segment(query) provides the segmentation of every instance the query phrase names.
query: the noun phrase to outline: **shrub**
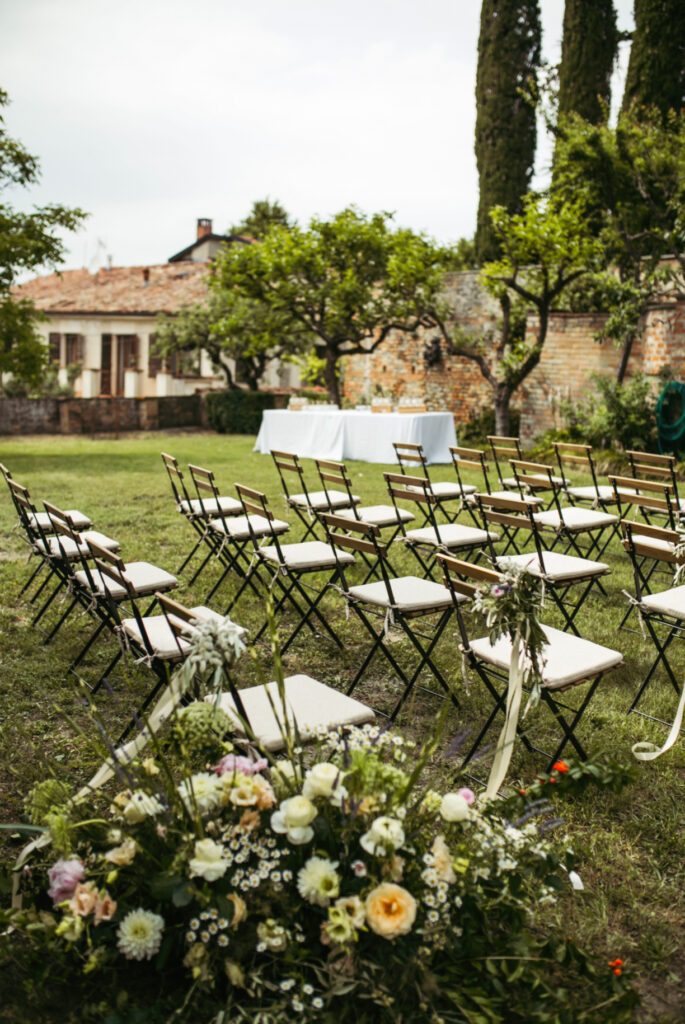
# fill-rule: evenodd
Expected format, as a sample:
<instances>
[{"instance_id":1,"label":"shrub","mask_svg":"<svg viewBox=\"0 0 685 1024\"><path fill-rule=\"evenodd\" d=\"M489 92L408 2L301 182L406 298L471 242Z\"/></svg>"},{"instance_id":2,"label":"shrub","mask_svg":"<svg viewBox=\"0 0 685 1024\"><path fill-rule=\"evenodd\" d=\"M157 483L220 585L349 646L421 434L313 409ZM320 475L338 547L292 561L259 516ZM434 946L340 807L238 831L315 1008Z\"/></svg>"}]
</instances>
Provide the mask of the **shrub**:
<instances>
[{"instance_id":1,"label":"shrub","mask_svg":"<svg viewBox=\"0 0 685 1024\"><path fill-rule=\"evenodd\" d=\"M263 411L275 408L275 396L268 392L235 390L212 391L205 396L206 407L210 427L219 433L238 434L258 434Z\"/></svg>"},{"instance_id":2,"label":"shrub","mask_svg":"<svg viewBox=\"0 0 685 1024\"><path fill-rule=\"evenodd\" d=\"M496 435L495 422L495 413L493 405L481 407L470 416L468 421L458 426L458 441L461 446L486 445L488 435ZM510 431L513 436L518 436L520 425L520 409L510 408Z\"/></svg>"},{"instance_id":3,"label":"shrub","mask_svg":"<svg viewBox=\"0 0 685 1024\"><path fill-rule=\"evenodd\" d=\"M561 413L566 425L569 440L578 443L589 443L596 447L608 448L617 446L623 449L656 450L657 442L657 431L654 407L654 398L649 381L640 373L628 381L619 384L614 378L592 375L596 390L580 401L561 401Z\"/></svg>"}]
</instances>

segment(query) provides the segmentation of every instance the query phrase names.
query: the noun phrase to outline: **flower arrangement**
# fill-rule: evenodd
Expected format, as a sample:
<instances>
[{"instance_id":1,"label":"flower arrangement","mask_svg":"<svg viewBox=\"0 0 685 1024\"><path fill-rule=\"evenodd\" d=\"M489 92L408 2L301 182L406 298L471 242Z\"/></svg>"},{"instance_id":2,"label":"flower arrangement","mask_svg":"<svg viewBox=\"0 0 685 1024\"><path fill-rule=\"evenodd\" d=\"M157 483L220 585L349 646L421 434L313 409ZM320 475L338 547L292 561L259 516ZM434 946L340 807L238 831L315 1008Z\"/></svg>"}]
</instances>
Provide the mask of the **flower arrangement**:
<instances>
[{"instance_id":1,"label":"flower arrangement","mask_svg":"<svg viewBox=\"0 0 685 1024\"><path fill-rule=\"evenodd\" d=\"M422 748L379 726L350 727L320 735L312 751L295 744L288 757L276 761L209 744L217 726L204 712L186 710L153 738L154 755L117 765L118 791L107 796L102 788L76 800L51 784L39 784L26 807L40 808L33 827L46 829L19 869L22 906L0 913L0 955L24 980L24 1005L40 1005L41 1013L25 1019L133 1024L186 1021L195 1024L275 1023L301 1021L409 1024L472 1021L572 1021L563 989L579 978L578 1009L601 1004L602 1021L617 1019L632 998L625 972L597 970L567 938L535 937L535 913L567 887L573 855L551 831L539 826L540 802L522 811L503 801L480 801L464 786L441 793L422 781L439 742L433 736Z\"/></svg>"}]
</instances>

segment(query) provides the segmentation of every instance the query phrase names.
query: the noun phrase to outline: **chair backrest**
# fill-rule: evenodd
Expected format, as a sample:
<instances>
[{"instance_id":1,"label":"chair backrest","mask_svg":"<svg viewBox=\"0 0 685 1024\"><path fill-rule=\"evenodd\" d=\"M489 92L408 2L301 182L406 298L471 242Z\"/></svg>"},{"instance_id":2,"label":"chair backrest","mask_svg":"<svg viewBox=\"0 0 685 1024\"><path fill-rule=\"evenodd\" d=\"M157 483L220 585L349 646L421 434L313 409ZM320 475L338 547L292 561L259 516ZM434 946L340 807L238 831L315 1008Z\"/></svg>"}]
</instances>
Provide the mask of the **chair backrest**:
<instances>
[{"instance_id":1,"label":"chair backrest","mask_svg":"<svg viewBox=\"0 0 685 1024\"><path fill-rule=\"evenodd\" d=\"M275 517L269 506L267 497L264 493L236 482L235 487L245 515L250 538L255 549L259 547L260 536L255 533L252 517L258 516L265 520L270 530L270 541L276 548L279 562L284 563L278 534L272 527L272 523Z\"/></svg>"},{"instance_id":2,"label":"chair backrest","mask_svg":"<svg viewBox=\"0 0 685 1024\"><path fill-rule=\"evenodd\" d=\"M421 506L425 519L435 531L439 539L438 525L435 516L434 508L437 502L428 477L413 477L406 474L384 472L383 475L404 536L406 532L406 525L399 514L400 510L397 504L398 500L410 501Z\"/></svg>"},{"instance_id":3,"label":"chair backrest","mask_svg":"<svg viewBox=\"0 0 685 1024\"><path fill-rule=\"evenodd\" d=\"M47 538L38 518L38 511L31 499L28 489L9 476L5 478L21 525L28 541L32 542L39 537L45 546L45 554L48 550Z\"/></svg>"},{"instance_id":4,"label":"chair backrest","mask_svg":"<svg viewBox=\"0 0 685 1024\"><path fill-rule=\"evenodd\" d=\"M380 568L390 603L395 604L391 586L391 579L387 569L387 546L379 540L381 531L378 526L339 516L332 513L321 513L320 519L324 525L328 542L332 547L336 557L337 567L344 591L349 591L345 575L345 564L337 558L339 549L355 551L376 559L376 563Z\"/></svg>"},{"instance_id":5,"label":"chair backrest","mask_svg":"<svg viewBox=\"0 0 685 1024\"><path fill-rule=\"evenodd\" d=\"M427 460L421 444L406 442L393 442L393 444L401 473L405 474L407 466L414 468L420 467L424 476L428 479Z\"/></svg>"},{"instance_id":6,"label":"chair backrest","mask_svg":"<svg viewBox=\"0 0 685 1024\"><path fill-rule=\"evenodd\" d=\"M522 460L523 454L519 438L497 435L488 435L487 439L489 444L496 469L502 487L505 487L501 463L509 461L513 459Z\"/></svg>"},{"instance_id":7,"label":"chair backrest","mask_svg":"<svg viewBox=\"0 0 685 1024\"><path fill-rule=\"evenodd\" d=\"M647 558L657 562L662 562L672 565L679 565L685 562L685 556L677 555L675 549L680 542L680 534L675 530L623 519L620 524L623 535L623 545L632 562L637 599L641 599L642 590L644 579L640 570L642 560Z\"/></svg>"},{"instance_id":8,"label":"chair backrest","mask_svg":"<svg viewBox=\"0 0 685 1024\"><path fill-rule=\"evenodd\" d=\"M530 503L519 497L513 492L511 497L501 497L488 494L477 493L474 498L483 522L484 527L488 534L488 543L490 551L490 557L494 560L496 554L488 525L495 524L503 527L506 532L522 530L528 531L532 536L543 573L545 569L544 560L544 549L537 525L534 518L534 510Z\"/></svg>"},{"instance_id":9,"label":"chair backrest","mask_svg":"<svg viewBox=\"0 0 685 1024\"><path fill-rule=\"evenodd\" d=\"M518 484L521 489L550 490L553 496L557 495L558 487L554 480L551 468L547 465L513 458L510 462Z\"/></svg>"},{"instance_id":10,"label":"chair backrest","mask_svg":"<svg viewBox=\"0 0 685 1024\"><path fill-rule=\"evenodd\" d=\"M124 589L134 608L136 595L135 588L125 573L125 564L119 555L101 546L89 538L87 543L94 560L95 564L101 575L103 581L104 591L106 598L111 598L107 586L105 576Z\"/></svg>"},{"instance_id":11,"label":"chair backrest","mask_svg":"<svg viewBox=\"0 0 685 1024\"><path fill-rule=\"evenodd\" d=\"M608 476L614 491L614 499L617 505L619 517L624 518L624 506L630 505L648 515L650 511L665 515L671 530L676 529L678 524L678 515L671 484L664 481L640 480L634 477Z\"/></svg>"},{"instance_id":12,"label":"chair backrest","mask_svg":"<svg viewBox=\"0 0 685 1024\"><path fill-rule=\"evenodd\" d=\"M333 484L347 492L350 507L354 514L356 520L360 517L354 499L347 469L344 463L317 459L315 462L329 506L333 507L329 490L329 484Z\"/></svg>"},{"instance_id":13,"label":"chair backrest","mask_svg":"<svg viewBox=\"0 0 685 1024\"><path fill-rule=\"evenodd\" d=\"M556 457L561 477L564 481L570 468L590 474L595 492L599 499L599 490L594 459L592 455L592 446L588 444L578 444L562 442L553 442Z\"/></svg>"},{"instance_id":14,"label":"chair backrest","mask_svg":"<svg viewBox=\"0 0 685 1024\"><path fill-rule=\"evenodd\" d=\"M452 597L454 607L456 611L459 630L463 647L466 652L470 649L468 634L461 607L464 598L472 599L478 590L488 586L493 586L501 581L502 574L498 571L468 562L443 553L438 553L435 558L441 565L443 572L444 582Z\"/></svg>"},{"instance_id":15,"label":"chair backrest","mask_svg":"<svg viewBox=\"0 0 685 1024\"><path fill-rule=\"evenodd\" d=\"M491 488L485 454L481 449L474 449L458 446L448 446L459 485L463 494L464 482L461 475L462 470L471 470L479 472L482 476L486 491L490 494Z\"/></svg>"},{"instance_id":16,"label":"chair backrest","mask_svg":"<svg viewBox=\"0 0 685 1024\"><path fill-rule=\"evenodd\" d=\"M186 488L183 474L176 458L168 453L162 452L161 456L170 481L173 494L180 511L188 515L191 514L190 497ZM183 506L183 502L187 502L187 506Z\"/></svg>"},{"instance_id":17,"label":"chair backrest","mask_svg":"<svg viewBox=\"0 0 685 1024\"><path fill-rule=\"evenodd\" d=\"M292 477L296 475L298 485L305 497L308 506L309 504L308 491L303 470L299 458L296 454L279 451L271 449L271 454L279 475L283 488L286 499L290 499L292 487L289 487L288 481L292 482Z\"/></svg>"},{"instance_id":18,"label":"chair backrest","mask_svg":"<svg viewBox=\"0 0 685 1024\"><path fill-rule=\"evenodd\" d=\"M672 455L658 454L629 450L625 452L628 457L632 474L635 479L649 479L668 480L672 486L676 505L679 504L678 484L676 474L676 458Z\"/></svg>"}]
</instances>

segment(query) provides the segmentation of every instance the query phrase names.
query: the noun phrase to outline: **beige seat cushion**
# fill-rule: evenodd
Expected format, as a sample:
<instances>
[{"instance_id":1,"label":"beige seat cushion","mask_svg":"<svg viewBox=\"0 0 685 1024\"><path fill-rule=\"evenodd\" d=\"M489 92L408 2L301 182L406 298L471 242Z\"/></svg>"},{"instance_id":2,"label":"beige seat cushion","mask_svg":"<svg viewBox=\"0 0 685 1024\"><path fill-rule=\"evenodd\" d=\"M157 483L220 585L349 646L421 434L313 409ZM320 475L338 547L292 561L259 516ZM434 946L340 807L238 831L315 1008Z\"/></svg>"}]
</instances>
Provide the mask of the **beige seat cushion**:
<instances>
[{"instance_id":1,"label":"beige seat cushion","mask_svg":"<svg viewBox=\"0 0 685 1024\"><path fill-rule=\"evenodd\" d=\"M93 525L91 519L76 509L65 510L65 514L69 519L74 530L78 531L90 528ZM44 512L28 513L29 520L34 527L50 532L52 531L52 522L48 513Z\"/></svg>"},{"instance_id":2,"label":"beige seat cushion","mask_svg":"<svg viewBox=\"0 0 685 1024\"><path fill-rule=\"evenodd\" d=\"M219 511L229 515L238 515L243 511L241 501L228 496L217 498L209 498L185 500L181 501L178 506L179 511L195 515L206 516L214 515Z\"/></svg>"},{"instance_id":3,"label":"beige seat cushion","mask_svg":"<svg viewBox=\"0 0 685 1024\"><path fill-rule=\"evenodd\" d=\"M548 485L549 480L546 474L533 473L529 474L526 473L525 476L529 476L535 479L539 479L541 484ZM516 489L518 488L518 482L514 476L509 478L503 478L502 482L506 487ZM561 486L565 483L569 483L567 479L553 475L551 477L552 482L557 486Z\"/></svg>"},{"instance_id":4,"label":"beige seat cushion","mask_svg":"<svg viewBox=\"0 0 685 1024\"><path fill-rule=\"evenodd\" d=\"M543 551L544 574L537 552L506 556L501 556L496 559L497 567L505 571L513 566L523 569L532 576L544 577L553 582L559 582L591 576L605 575L609 570L609 566L604 563L551 551Z\"/></svg>"},{"instance_id":5,"label":"beige seat cushion","mask_svg":"<svg viewBox=\"0 0 685 1024\"><path fill-rule=\"evenodd\" d=\"M109 551L117 553L120 549L120 543L97 531L88 530L80 533L81 542L78 546L70 537L53 537L47 538L47 547L49 554L59 558L61 551L69 561L75 561L82 555L90 558L90 550L86 540L90 540ZM35 541L36 547L45 554L46 546L41 539Z\"/></svg>"},{"instance_id":6,"label":"beige seat cushion","mask_svg":"<svg viewBox=\"0 0 685 1024\"><path fill-rule=\"evenodd\" d=\"M321 541L312 541L292 544L280 545L284 564L289 568L295 570L335 568L336 564L336 556L331 545ZM278 552L275 545L260 548L260 556L267 561L278 564L282 564L278 556ZM336 549L338 562L345 565L353 563L355 558L348 552Z\"/></svg>"},{"instance_id":7,"label":"beige seat cushion","mask_svg":"<svg viewBox=\"0 0 685 1024\"><path fill-rule=\"evenodd\" d=\"M177 637L163 614L143 618L143 624L147 637L154 652L155 657L161 660L181 660L189 648L189 641L181 637ZM141 647L146 648L136 618L127 618L122 621L122 626L127 636ZM196 606L189 610L203 619L223 619L220 614L205 606Z\"/></svg>"},{"instance_id":8,"label":"beige seat cushion","mask_svg":"<svg viewBox=\"0 0 685 1024\"><path fill-rule=\"evenodd\" d=\"M446 608L452 604L451 592L443 585L430 580L423 579L413 576L390 579L390 584L394 600L394 606L402 611L411 611L432 608ZM350 595L359 601L383 607L390 607L390 601L384 580L348 588Z\"/></svg>"},{"instance_id":9,"label":"beige seat cushion","mask_svg":"<svg viewBox=\"0 0 685 1024\"><path fill-rule=\"evenodd\" d=\"M647 611L655 613L668 615L680 619L685 619L685 586L678 586L659 593L643 596L641 604Z\"/></svg>"},{"instance_id":10,"label":"beige seat cushion","mask_svg":"<svg viewBox=\"0 0 685 1024\"><path fill-rule=\"evenodd\" d=\"M373 711L353 698L306 675L294 675L284 679L286 711L289 722L296 723L300 731L331 729L344 724L360 725L375 720ZM268 684L246 688L239 691L250 726L262 748L273 751L281 749L284 743L279 723L283 723L283 710L276 681ZM237 716L234 700L229 693L223 693L220 702L221 709L233 719L237 732L244 734L244 729ZM207 700L214 700L210 695Z\"/></svg>"},{"instance_id":11,"label":"beige seat cushion","mask_svg":"<svg viewBox=\"0 0 685 1024\"><path fill-rule=\"evenodd\" d=\"M347 493L333 490L328 490L328 497L324 490L320 491L309 492L308 496L309 502L305 494L298 494L290 496L288 500L291 504L306 508L311 507L319 510L332 508L345 507L350 507L350 499ZM352 495L353 503L357 504L361 500L359 496Z\"/></svg>"},{"instance_id":12,"label":"beige seat cushion","mask_svg":"<svg viewBox=\"0 0 685 1024\"><path fill-rule=\"evenodd\" d=\"M391 505L377 505L373 506L362 506L357 509L357 517L352 509L345 509L337 513L339 517L350 519L358 518L358 521L380 527L386 526L397 525L399 521L406 522L414 521L415 517L412 513L404 509L396 509Z\"/></svg>"},{"instance_id":13,"label":"beige seat cushion","mask_svg":"<svg viewBox=\"0 0 685 1024\"><path fill-rule=\"evenodd\" d=\"M578 532L602 528L617 523L617 517L608 513L590 510L574 506L568 506L561 509L561 519L556 509L552 509L534 514L534 520L541 526L559 529L562 523L565 528L573 532Z\"/></svg>"},{"instance_id":14,"label":"beige seat cushion","mask_svg":"<svg viewBox=\"0 0 685 1024\"><path fill-rule=\"evenodd\" d=\"M279 535L288 531L289 523L275 519L270 521L263 516L254 514L249 516L242 515L228 520L214 519L209 521L208 526L211 530L228 536L235 540L246 540L251 536L248 524L248 518L255 536L259 538L271 536L275 533Z\"/></svg>"},{"instance_id":15,"label":"beige seat cushion","mask_svg":"<svg viewBox=\"0 0 685 1024\"><path fill-rule=\"evenodd\" d=\"M440 481L431 483L431 488L435 497L447 499L448 498L461 499L462 495L475 492L476 488L472 485L464 485L462 489L458 483L450 482Z\"/></svg>"},{"instance_id":16,"label":"beige seat cushion","mask_svg":"<svg viewBox=\"0 0 685 1024\"><path fill-rule=\"evenodd\" d=\"M593 486L568 487L568 494L578 500L587 501L594 501L600 499L605 502L610 502L615 503L614 491L612 486L606 485L598 485L597 489ZM635 493L634 491L630 492L619 487L619 494Z\"/></svg>"},{"instance_id":17,"label":"beige seat cushion","mask_svg":"<svg viewBox=\"0 0 685 1024\"><path fill-rule=\"evenodd\" d=\"M517 489L508 490L494 491L490 493L491 497L501 498L506 500L513 498L520 500L531 506L535 506L543 504L543 499L537 496L531 495L525 495L521 497L520 493ZM475 499L470 496L467 500L471 503L475 504Z\"/></svg>"},{"instance_id":18,"label":"beige seat cushion","mask_svg":"<svg viewBox=\"0 0 685 1024\"><path fill-rule=\"evenodd\" d=\"M434 527L425 527L408 531L406 535L408 543L425 544L452 549L477 546L486 544L489 536L491 540L495 541L499 539L497 534L476 528L454 523L450 524L439 524L437 537Z\"/></svg>"},{"instance_id":19,"label":"beige seat cushion","mask_svg":"<svg viewBox=\"0 0 685 1024\"><path fill-rule=\"evenodd\" d=\"M176 577L162 569L147 562L133 562L125 564L125 575L131 583L137 595L143 596L159 591L165 591L178 587L178 581ZM116 602L122 600L128 595L125 588L106 575L102 575L98 570L92 570L90 576L97 592L101 594L108 592ZM90 590L90 585L85 570L80 570L75 573L76 580L83 586Z\"/></svg>"},{"instance_id":20,"label":"beige seat cushion","mask_svg":"<svg viewBox=\"0 0 685 1024\"><path fill-rule=\"evenodd\" d=\"M622 664L623 658L620 653L592 642L547 626L542 626L548 642L544 649L545 664L542 670L542 685L549 689L558 689L590 679L602 672ZM508 637L501 637L493 646L487 636L470 642L471 649L477 657L501 670L509 671L512 652L512 643Z\"/></svg>"}]
</instances>

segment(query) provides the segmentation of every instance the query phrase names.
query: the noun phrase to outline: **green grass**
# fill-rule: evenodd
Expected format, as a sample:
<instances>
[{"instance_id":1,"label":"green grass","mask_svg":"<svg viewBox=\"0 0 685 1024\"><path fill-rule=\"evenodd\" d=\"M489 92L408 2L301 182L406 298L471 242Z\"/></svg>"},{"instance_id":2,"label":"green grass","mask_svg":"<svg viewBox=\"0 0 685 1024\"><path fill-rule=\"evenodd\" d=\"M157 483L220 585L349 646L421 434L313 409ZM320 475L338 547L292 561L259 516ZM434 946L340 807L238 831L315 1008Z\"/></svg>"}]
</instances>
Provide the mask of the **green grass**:
<instances>
[{"instance_id":1,"label":"green grass","mask_svg":"<svg viewBox=\"0 0 685 1024\"><path fill-rule=\"evenodd\" d=\"M587 888L539 914L540 928L557 927L590 947L601 961L621 957L633 973L644 1000L636 1018L651 1024L682 1021L685 913L682 898L684 875L685 750L682 742L656 762L640 766L638 780L619 795L591 790L560 808ZM237 480L266 491L277 517L290 519L296 539L295 518L286 512L272 459L252 453L253 438L179 432L137 435L115 440L47 438L0 439L0 459L36 498L88 512L98 529L121 541L123 558L148 560L175 573L195 537L175 508L159 451L172 451L183 466L189 461L212 468L223 493ZM6 490L0 498L0 779L3 823L20 820L25 792L49 770L78 786L97 768L98 757L65 718L65 714L88 735L93 728L75 687L64 671L89 630L87 618L75 614L47 648L31 622L32 610L17 594L31 570ZM626 711L653 654L640 633L617 632L632 582L624 553L614 541L607 556L613 574L606 581L607 596L591 596L577 621L583 636L624 652L626 666L606 677L588 710L580 734L592 755L611 754L628 765L633 742L644 739L662 743L667 729ZM325 640L307 635L287 653L286 671L305 671L342 688L353 675L366 646L354 619L346 620L340 596L331 591L325 600L326 613L346 641L343 653ZM480 722L488 707L475 677L465 689L454 630L449 628L440 643L437 659L457 690L462 709L451 714L444 753L435 758L432 770L443 786L454 774L454 761L447 758L449 739ZM137 697L149 687L151 675L142 669L115 673L113 692L97 695L101 715L114 734L130 716ZM405 731L421 739L440 707L437 699L416 689L399 721ZM381 466L350 462L353 485L366 503L386 503ZM386 708L394 685L386 664L377 658L356 695ZM677 700L660 675L645 699L644 710L670 720ZM516 751L510 784L525 786L541 767L534 757ZM261 602L247 596L233 614L237 621L254 628L264 618ZM115 650L106 638L83 667L83 677L93 680ZM214 577L209 570L191 590L183 584L176 593L187 604L200 603ZM396 548L392 560L405 572L418 572L409 554ZM9 864L22 842L6 839L0 854ZM674 645L673 662L685 678L685 654ZM434 479L452 479L451 467L442 466L431 469ZM397 641L392 650L410 656L406 641ZM245 658L244 679L249 683L255 670ZM266 645L259 652L266 673L270 668ZM560 625L547 603L544 620ZM545 727L541 708L534 712L543 735ZM227 605L232 590L226 588L218 596ZM57 603L45 619L55 621Z\"/></svg>"}]
</instances>

